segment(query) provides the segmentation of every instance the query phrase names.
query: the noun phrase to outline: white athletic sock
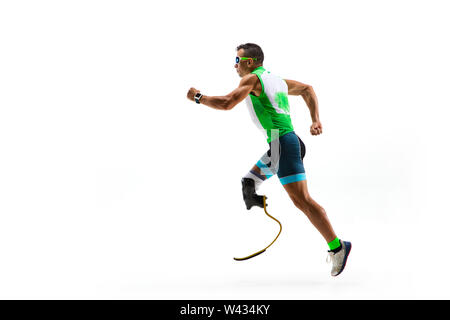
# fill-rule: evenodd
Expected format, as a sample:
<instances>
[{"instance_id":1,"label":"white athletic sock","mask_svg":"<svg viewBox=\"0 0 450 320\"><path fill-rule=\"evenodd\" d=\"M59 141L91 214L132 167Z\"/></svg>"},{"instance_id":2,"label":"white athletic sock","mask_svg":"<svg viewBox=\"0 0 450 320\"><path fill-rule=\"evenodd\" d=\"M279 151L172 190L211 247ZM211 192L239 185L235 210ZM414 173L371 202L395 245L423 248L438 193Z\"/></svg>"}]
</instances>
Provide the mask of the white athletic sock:
<instances>
[{"instance_id":1,"label":"white athletic sock","mask_svg":"<svg viewBox=\"0 0 450 320\"><path fill-rule=\"evenodd\" d=\"M255 182L255 190L256 192L264 180L261 179L257 176L253 174L253 173L249 171L244 177L245 178L249 178L254 180Z\"/></svg>"}]
</instances>

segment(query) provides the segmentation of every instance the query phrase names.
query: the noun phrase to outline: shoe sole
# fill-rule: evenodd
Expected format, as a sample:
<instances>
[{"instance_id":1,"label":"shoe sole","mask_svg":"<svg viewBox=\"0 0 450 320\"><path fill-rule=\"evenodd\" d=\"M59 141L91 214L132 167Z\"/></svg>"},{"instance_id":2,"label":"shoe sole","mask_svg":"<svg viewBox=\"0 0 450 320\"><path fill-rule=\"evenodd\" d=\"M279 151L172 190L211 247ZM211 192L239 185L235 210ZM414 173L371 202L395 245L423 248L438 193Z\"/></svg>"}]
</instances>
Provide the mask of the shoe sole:
<instances>
[{"instance_id":1,"label":"shoe sole","mask_svg":"<svg viewBox=\"0 0 450 320\"><path fill-rule=\"evenodd\" d=\"M352 247L351 242L345 242L344 240L345 247L346 245L346 251L348 248L348 251L347 251L345 256L344 259L343 265L340 271L335 275L333 276L337 276L342 273L346 265L347 259L350 253Z\"/></svg>"}]
</instances>

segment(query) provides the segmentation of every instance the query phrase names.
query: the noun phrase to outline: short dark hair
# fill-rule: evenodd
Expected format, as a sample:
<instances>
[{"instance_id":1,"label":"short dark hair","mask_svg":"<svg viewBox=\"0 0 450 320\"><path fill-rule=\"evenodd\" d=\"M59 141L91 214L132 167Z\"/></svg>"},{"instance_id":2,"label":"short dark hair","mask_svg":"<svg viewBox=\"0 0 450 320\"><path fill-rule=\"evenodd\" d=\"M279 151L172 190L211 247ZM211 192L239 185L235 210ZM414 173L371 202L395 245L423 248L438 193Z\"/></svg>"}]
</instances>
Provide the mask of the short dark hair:
<instances>
[{"instance_id":1,"label":"short dark hair","mask_svg":"<svg viewBox=\"0 0 450 320\"><path fill-rule=\"evenodd\" d=\"M252 43L246 43L238 46L237 45L236 51L243 49L244 51L244 56L252 58L256 58L256 64L261 64L262 66L264 59L264 55L262 50L260 46L256 44Z\"/></svg>"}]
</instances>

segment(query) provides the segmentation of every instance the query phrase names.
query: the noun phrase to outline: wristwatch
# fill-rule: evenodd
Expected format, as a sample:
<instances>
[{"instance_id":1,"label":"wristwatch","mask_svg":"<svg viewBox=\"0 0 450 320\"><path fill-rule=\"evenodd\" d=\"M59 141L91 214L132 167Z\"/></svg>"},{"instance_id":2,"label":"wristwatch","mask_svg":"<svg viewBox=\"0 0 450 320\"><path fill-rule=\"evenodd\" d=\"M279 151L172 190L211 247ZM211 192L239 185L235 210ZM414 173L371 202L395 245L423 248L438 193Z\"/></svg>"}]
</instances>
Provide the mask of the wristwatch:
<instances>
[{"instance_id":1,"label":"wristwatch","mask_svg":"<svg viewBox=\"0 0 450 320\"><path fill-rule=\"evenodd\" d=\"M203 95L199 92L195 94L194 99L197 104L200 104L200 99L201 99Z\"/></svg>"}]
</instances>

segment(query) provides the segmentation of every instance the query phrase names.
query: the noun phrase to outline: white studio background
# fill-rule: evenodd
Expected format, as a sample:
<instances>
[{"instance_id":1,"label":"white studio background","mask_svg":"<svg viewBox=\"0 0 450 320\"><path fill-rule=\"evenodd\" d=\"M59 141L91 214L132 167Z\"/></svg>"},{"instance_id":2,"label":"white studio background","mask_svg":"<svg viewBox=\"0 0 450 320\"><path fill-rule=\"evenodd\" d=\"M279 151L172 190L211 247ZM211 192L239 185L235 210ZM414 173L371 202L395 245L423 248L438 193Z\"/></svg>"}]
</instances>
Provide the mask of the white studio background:
<instances>
[{"instance_id":1,"label":"white studio background","mask_svg":"<svg viewBox=\"0 0 450 320\"><path fill-rule=\"evenodd\" d=\"M448 149L450 25L446 1L220 1L1 1L0 14L0 299L448 299L448 273ZM275 176L262 185L260 192L268 196L268 211L284 224L279 240L264 254L245 262L235 262L232 257L247 255L265 246L276 234L278 226L257 208L247 211L242 199L240 179L269 147L251 120L243 102L227 113L186 100L187 89L195 87L207 95L227 95L240 81L234 69L235 46L247 42L259 43L265 54L264 66L277 75L311 84L317 93L324 133L316 138L309 134L310 115L302 98L290 97L293 126L307 146L305 165L311 196L325 208L339 236L354 243L345 272L335 279L329 275L330 266L325 263L327 245L290 199Z\"/></svg>"}]
</instances>

